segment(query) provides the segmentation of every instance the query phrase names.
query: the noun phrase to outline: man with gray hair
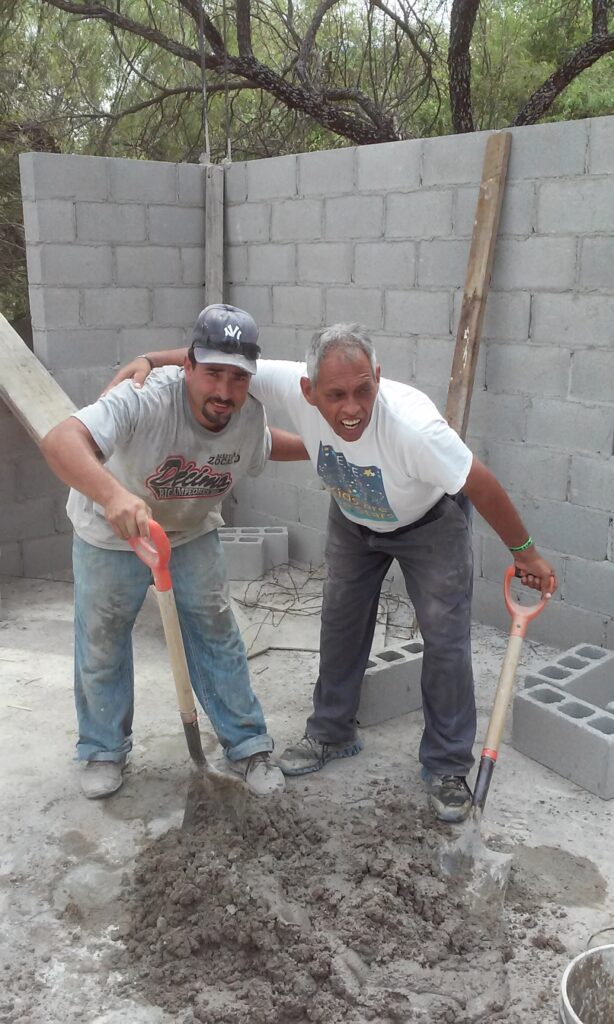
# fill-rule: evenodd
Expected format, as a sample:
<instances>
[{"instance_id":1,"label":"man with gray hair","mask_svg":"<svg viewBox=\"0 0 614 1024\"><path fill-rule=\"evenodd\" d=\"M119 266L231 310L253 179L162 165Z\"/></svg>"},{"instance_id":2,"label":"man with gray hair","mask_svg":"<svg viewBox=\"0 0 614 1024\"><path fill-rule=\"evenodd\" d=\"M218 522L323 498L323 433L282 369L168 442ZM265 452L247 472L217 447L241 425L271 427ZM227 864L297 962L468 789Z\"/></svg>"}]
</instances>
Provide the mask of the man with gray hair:
<instances>
[{"instance_id":1,"label":"man with gray hair","mask_svg":"<svg viewBox=\"0 0 614 1024\"><path fill-rule=\"evenodd\" d=\"M549 597L557 587L554 570L538 553L509 498L494 476L471 452L424 393L408 385L381 378L373 346L365 330L357 324L337 324L315 333L304 364L279 360L263 361L249 388L262 403L283 408L296 429L320 478L332 497L328 522L318 678L304 735L285 750L277 762L286 776L301 775L319 770L332 760L357 755L363 747L355 727L360 690L372 643L381 587L394 558L400 565L424 643L422 679L424 726L419 755L431 807L442 821L464 821L471 807L471 792L465 780L473 764L476 718L470 642L473 563L470 524L457 498L469 499L513 554L521 582ZM146 377L146 369L137 360L122 370L114 382L131 375L137 384ZM183 352L147 354L155 364L178 360Z\"/></svg>"}]
</instances>

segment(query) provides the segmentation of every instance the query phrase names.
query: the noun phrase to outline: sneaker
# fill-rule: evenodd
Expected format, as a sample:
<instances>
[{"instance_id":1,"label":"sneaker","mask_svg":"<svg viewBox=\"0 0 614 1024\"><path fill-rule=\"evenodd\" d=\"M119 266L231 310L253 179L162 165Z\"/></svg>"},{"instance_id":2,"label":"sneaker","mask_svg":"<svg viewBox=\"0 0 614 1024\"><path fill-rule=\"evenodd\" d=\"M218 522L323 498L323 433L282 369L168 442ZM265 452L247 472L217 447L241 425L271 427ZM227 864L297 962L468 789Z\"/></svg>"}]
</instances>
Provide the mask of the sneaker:
<instances>
[{"instance_id":1,"label":"sneaker","mask_svg":"<svg viewBox=\"0 0 614 1024\"><path fill-rule=\"evenodd\" d=\"M271 763L269 752L259 752L249 757L233 761L229 759L228 765L232 771L242 776L248 788L257 796L266 796L285 790L285 783L283 775L279 768Z\"/></svg>"},{"instance_id":2,"label":"sneaker","mask_svg":"<svg viewBox=\"0 0 614 1024\"><path fill-rule=\"evenodd\" d=\"M321 742L313 737L305 735L301 740L285 749L278 760L279 766L284 775L293 776L306 774L318 771L330 761L337 759L350 757L359 753L363 748L363 742L358 736L351 743L331 743Z\"/></svg>"},{"instance_id":3,"label":"sneaker","mask_svg":"<svg viewBox=\"0 0 614 1024\"><path fill-rule=\"evenodd\" d=\"M423 768L422 773L422 778L426 785L430 806L440 821L455 823L463 822L468 817L472 804L472 794L465 777L445 774L441 775L434 774Z\"/></svg>"},{"instance_id":4,"label":"sneaker","mask_svg":"<svg viewBox=\"0 0 614 1024\"><path fill-rule=\"evenodd\" d=\"M87 761L81 772L81 789L87 799L97 799L109 796L121 788L123 781L122 773L125 767L125 761L118 762L105 760Z\"/></svg>"}]
</instances>

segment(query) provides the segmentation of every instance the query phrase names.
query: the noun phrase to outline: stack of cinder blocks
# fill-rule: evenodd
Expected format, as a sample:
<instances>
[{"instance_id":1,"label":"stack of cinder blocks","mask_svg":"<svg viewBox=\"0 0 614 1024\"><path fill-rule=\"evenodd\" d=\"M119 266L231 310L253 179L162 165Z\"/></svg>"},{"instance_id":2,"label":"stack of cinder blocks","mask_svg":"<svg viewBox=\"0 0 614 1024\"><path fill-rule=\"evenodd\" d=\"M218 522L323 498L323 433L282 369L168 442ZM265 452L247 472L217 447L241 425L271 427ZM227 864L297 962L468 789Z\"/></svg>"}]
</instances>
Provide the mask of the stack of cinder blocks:
<instances>
[{"instance_id":1,"label":"stack of cinder blocks","mask_svg":"<svg viewBox=\"0 0 614 1024\"><path fill-rule=\"evenodd\" d=\"M614 799L614 653L596 646L581 644L570 649L553 661L526 675L524 688L514 699L512 745L519 751L603 799Z\"/></svg>"},{"instance_id":2,"label":"stack of cinder blocks","mask_svg":"<svg viewBox=\"0 0 614 1024\"><path fill-rule=\"evenodd\" d=\"M372 726L418 709L422 706L420 682L421 678L423 654L423 643L417 639L403 642L395 646L389 646L376 653L372 652L363 678L360 703L357 714L357 721L360 726Z\"/></svg>"},{"instance_id":3,"label":"stack of cinder blocks","mask_svg":"<svg viewBox=\"0 0 614 1024\"><path fill-rule=\"evenodd\" d=\"M226 557L229 580L234 581L249 581L258 579L273 567L288 563L288 533L286 527L224 527L217 531Z\"/></svg>"}]
</instances>

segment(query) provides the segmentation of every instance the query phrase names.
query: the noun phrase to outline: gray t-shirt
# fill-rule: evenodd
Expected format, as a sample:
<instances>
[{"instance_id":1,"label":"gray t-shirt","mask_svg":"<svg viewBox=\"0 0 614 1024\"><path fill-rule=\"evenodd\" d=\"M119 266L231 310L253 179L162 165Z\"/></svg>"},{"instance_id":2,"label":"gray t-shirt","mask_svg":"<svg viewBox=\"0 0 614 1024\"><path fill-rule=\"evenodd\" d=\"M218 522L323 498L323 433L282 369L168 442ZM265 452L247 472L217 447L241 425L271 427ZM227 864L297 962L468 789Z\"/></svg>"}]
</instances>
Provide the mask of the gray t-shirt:
<instances>
[{"instance_id":1,"label":"gray t-shirt","mask_svg":"<svg viewBox=\"0 0 614 1024\"><path fill-rule=\"evenodd\" d=\"M255 476L262 472L270 452L271 440L263 405L251 396L220 432L209 431L195 419L189 405L183 368L169 366L154 371L141 389L135 389L130 381L125 381L96 402L74 414L85 425L102 454L106 467L126 488L147 501L154 517L166 531L173 546L185 543L224 524L220 512L221 503L239 479L246 475ZM103 508L72 488L67 505L67 513L78 536L97 547L125 550L128 544L116 536L104 518Z\"/></svg>"}]
</instances>

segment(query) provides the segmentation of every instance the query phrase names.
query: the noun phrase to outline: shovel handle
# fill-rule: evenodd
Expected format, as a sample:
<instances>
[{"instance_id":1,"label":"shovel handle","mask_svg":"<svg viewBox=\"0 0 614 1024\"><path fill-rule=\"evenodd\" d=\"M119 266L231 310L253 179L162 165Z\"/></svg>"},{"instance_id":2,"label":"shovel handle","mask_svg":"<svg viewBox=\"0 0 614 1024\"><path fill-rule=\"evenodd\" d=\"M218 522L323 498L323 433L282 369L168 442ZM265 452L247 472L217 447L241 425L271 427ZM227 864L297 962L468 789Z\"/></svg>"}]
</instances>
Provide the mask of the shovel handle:
<instances>
[{"instance_id":1,"label":"shovel handle","mask_svg":"<svg viewBox=\"0 0 614 1024\"><path fill-rule=\"evenodd\" d=\"M129 538L130 545L141 560L151 569L155 587L158 592L165 592L171 590L172 582L168 566L171 552L170 542L163 528L151 518L148 522L149 537L140 537Z\"/></svg>"},{"instance_id":2,"label":"shovel handle","mask_svg":"<svg viewBox=\"0 0 614 1024\"><path fill-rule=\"evenodd\" d=\"M532 606L523 606L512 598L510 586L512 580L516 574L516 570L514 564L506 570L504 581L504 595L506 607L512 618L512 622L510 628L510 635L520 636L522 639L526 634L528 624L542 612L548 602L547 598L542 597L539 603Z\"/></svg>"}]
</instances>

